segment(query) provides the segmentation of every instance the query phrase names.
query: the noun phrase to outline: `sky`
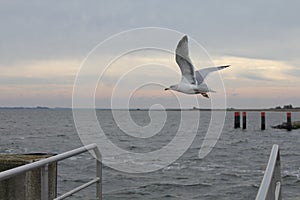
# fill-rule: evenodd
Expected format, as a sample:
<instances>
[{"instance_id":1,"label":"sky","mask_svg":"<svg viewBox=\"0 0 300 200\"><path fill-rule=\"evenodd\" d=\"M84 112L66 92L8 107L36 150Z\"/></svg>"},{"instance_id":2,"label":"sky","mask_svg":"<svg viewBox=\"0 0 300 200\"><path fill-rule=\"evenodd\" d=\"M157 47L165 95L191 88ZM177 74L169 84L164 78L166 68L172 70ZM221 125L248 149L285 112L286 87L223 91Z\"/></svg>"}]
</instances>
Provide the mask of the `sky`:
<instances>
[{"instance_id":1,"label":"sky","mask_svg":"<svg viewBox=\"0 0 300 200\"><path fill-rule=\"evenodd\" d=\"M102 75L99 85L95 90L95 103L97 107L110 108L113 100L119 106L126 106L129 101L129 107L149 107L160 104L166 107L178 107L177 96L183 100L183 107L210 107L212 102L226 97L226 107L245 108L256 108L282 106L288 104L300 107L300 56L300 12L299 14L300 2L296 0L281 1L277 0L266 0L240 1L236 0L220 1L161 1L157 0L104 1L0 1L0 38L0 107L29 106L72 107L73 88L78 74L82 68L82 63L93 49L102 42L125 31L140 29L144 27L156 27L166 30L161 36L134 32L137 42L150 39L154 46L163 42L168 51L160 52L149 49L124 55L116 61ZM190 48L190 55L197 70L206 67L207 63L216 65L231 64L230 68L223 70L217 75L210 76L207 81L217 92L210 95L211 99L205 99L200 96L196 97L200 105L195 105L191 96L164 91L163 88L180 81L180 72L174 60L174 56L171 52L175 50L176 44L184 34L189 36L191 45L198 43L203 47L202 52L196 48ZM102 69L109 57L115 59L120 49L130 48L131 44L112 38L106 51L100 51L87 61ZM90 98L85 95L85 87L76 96L80 99ZM116 96L112 92L113 88L118 82L122 83L116 89ZM224 84L224 90L217 84L220 78ZM208 55L205 59L211 62L206 62L203 58L204 53ZM94 75L100 76L99 71L95 70ZM135 70L135 66L143 66ZM87 74L85 80L90 79ZM119 81L126 74L125 78Z\"/></svg>"}]
</instances>

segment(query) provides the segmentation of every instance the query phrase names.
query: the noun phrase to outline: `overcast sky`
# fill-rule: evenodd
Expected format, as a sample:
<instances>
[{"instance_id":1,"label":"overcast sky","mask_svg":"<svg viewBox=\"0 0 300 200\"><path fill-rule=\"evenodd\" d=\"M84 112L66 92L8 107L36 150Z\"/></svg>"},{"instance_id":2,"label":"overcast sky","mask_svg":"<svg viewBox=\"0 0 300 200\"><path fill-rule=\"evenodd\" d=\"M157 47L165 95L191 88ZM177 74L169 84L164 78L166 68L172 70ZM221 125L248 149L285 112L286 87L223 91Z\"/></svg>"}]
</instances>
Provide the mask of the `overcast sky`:
<instances>
[{"instance_id":1,"label":"overcast sky","mask_svg":"<svg viewBox=\"0 0 300 200\"><path fill-rule=\"evenodd\" d=\"M230 64L231 67L221 72L227 95L227 107L242 107L246 108L263 107L274 107L278 105L292 104L300 107L300 59L299 55L300 49L300 2L296 0L281 1L277 0L262 1L258 0L248 1L229 0L225 1L164 1L156 0L148 1L144 0L116 1L30 1L0 1L0 10L1 37L0 44L0 106L34 106L71 107L73 86L78 71L83 60L94 47L111 36L130 29L146 27L160 27L174 30L187 35L204 47L215 64ZM131 99L132 107L148 107L154 104L166 104L175 107L173 94L164 92L162 88L154 86L143 91L142 87L136 93L136 99ZM156 53L150 51L140 55L136 53L129 59L124 58L122 63L114 67L132 65L134 59L155 60L155 62L164 63L179 72L173 57L159 55L155 58ZM175 83L180 80L180 74L176 73L170 74L166 80L167 73L163 73L158 70L156 65L148 68L147 74L159 74L167 86ZM96 103L99 107L110 107L109 92L105 95L103 91L98 91ZM181 37L179 33L177 39L173 34L170 40L165 40L171 51ZM196 54L191 48L190 56L198 69L203 67ZM209 106L209 101L198 96L200 104L204 107ZM183 95L186 107L194 107L189 102L189 96ZM122 91L131 90L125 81L122 86ZM210 98L216 98L223 93L219 91ZM117 97L118 101L124 101L121 93ZM211 76L208 81L213 83L215 76ZM103 78L109 82L110 75ZM131 79L140 79L138 75ZM111 47L118 49L118 45ZM100 54L97 59L102 59ZM106 89L109 90L109 83Z\"/></svg>"}]
</instances>

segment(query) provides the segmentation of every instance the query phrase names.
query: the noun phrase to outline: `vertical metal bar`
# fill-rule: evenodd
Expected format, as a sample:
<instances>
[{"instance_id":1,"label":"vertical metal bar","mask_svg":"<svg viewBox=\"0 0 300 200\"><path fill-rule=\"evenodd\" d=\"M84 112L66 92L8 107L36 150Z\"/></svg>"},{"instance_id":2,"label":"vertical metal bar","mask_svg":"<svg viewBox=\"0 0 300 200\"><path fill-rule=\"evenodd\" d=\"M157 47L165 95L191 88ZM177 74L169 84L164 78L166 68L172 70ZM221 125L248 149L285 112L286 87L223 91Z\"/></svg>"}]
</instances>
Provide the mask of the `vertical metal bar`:
<instances>
[{"instance_id":1,"label":"vertical metal bar","mask_svg":"<svg viewBox=\"0 0 300 200\"><path fill-rule=\"evenodd\" d=\"M44 200L48 200L48 194L49 196L48 187L48 164L47 164L42 167L41 168L41 199Z\"/></svg>"},{"instance_id":2,"label":"vertical metal bar","mask_svg":"<svg viewBox=\"0 0 300 200\"><path fill-rule=\"evenodd\" d=\"M281 200L281 183L279 180L276 184L275 193L275 200Z\"/></svg>"},{"instance_id":3,"label":"vertical metal bar","mask_svg":"<svg viewBox=\"0 0 300 200\"><path fill-rule=\"evenodd\" d=\"M280 150L278 149L276 162L274 172L274 177L273 181L277 182L276 183L275 192L275 199L277 200L281 200L282 196L281 198L281 167L280 154Z\"/></svg>"},{"instance_id":4,"label":"vertical metal bar","mask_svg":"<svg viewBox=\"0 0 300 200\"><path fill-rule=\"evenodd\" d=\"M259 190L256 197L256 200L274 200L277 194L278 200L281 200L280 181L281 181L280 164L280 151L278 145L274 144L270 155L267 167L265 171L263 179L259 188Z\"/></svg>"},{"instance_id":5,"label":"vertical metal bar","mask_svg":"<svg viewBox=\"0 0 300 200\"><path fill-rule=\"evenodd\" d=\"M97 146L93 149L96 157L96 177L100 178L98 179L100 180L96 182L96 199L98 200L102 200L102 157L100 152Z\"/></svg>"},{"instance_id":6,"label":"vertical metal bar","mask_svg":"<svg viewBox=\"0 0 300 200\"><path fill-rule=\"evenodd\" d=\"M96 182L96 199L98 200L102 200L102 162L97 159L96 162L96 175L99 179L100 180Z\"/></svg>"}]
</instances>

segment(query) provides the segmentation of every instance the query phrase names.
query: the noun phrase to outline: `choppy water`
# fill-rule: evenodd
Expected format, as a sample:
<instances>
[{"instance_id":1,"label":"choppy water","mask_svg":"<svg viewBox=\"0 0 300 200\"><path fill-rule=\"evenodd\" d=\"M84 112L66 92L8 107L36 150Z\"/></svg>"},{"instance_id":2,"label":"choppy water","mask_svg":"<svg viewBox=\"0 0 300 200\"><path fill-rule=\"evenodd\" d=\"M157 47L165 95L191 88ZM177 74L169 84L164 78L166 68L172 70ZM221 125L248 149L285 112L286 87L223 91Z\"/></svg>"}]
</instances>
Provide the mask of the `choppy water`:
<instances>
[{"instance_id":1,"label":"choppy water","mask_svg":"<svg viewBox=\"0 0 300 200\"><path fill-rule=\"evenodd\" d=\"M283 183L283 195L284 200L300 199L300 130L287 131L271 129L269 126L279 124L285 120L285 113L275 112L267 112L267 130L260 132L260 114L256 112L248 112L248 130L233 129L233 112L227 112L225 125L220 139L211 153L203 159L198 159L198 152L201 145L210 120L210 112L201 112L200 124L195 140L186 153L172 164L155 172L139 174L130 174L103 167L103 197L108 200L119 199L224 199L232 200L249 199L255 199L273 143L279 144L281 151L281 160ZM31 109L9 110L1 109L0 114L0 153L23 153L42 152L59 153L76 148L82 145L75 128L71 110L45 110ZM124 149L137 152L148 152L160 148L169 142L178 128L177 122L180 118L180 111L167 111L167 121L160 133L146 140L136 139L123 134L114 122L110 111L97 111L97 116L109 139ZM58 180L58 194L63 193L89 180L95 173L95 163L89 154L83 154L59 163ZM131 115L136 124L144 126L148 124L150 119L147 111L132 111ZM95 191L94 186L82 191L70 199L94 199ZM293 120L300 120L300 113L292 113ZM199 111L184 111L190 113Z\"/></svg>"}]
</instances>

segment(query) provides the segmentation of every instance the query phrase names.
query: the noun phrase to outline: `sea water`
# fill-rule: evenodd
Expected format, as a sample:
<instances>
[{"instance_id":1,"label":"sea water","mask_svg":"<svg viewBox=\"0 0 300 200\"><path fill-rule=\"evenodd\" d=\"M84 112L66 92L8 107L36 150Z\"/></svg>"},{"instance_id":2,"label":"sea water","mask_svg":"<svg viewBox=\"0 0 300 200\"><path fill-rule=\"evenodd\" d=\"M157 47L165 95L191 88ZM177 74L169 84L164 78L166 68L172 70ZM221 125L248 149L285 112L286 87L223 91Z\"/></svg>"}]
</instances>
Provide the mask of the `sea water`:
<instances>
[{"instance_id":1,"label":"sea water","mask_svg":"<svg viewBox=\"0 0 300 200\"><path fill-rule=\"evenodd\" d=\"M151 111L167 116L162 129L152 137L146 138L133 137L125 133L114 119L111 110L97 110L97 115L99 122L108 139L124 150L139 153L151 152L166 146L175 137L182 116L180 112L193 116L191 112L200 112L199 125L195 139L185 153L171 164L151 173L131 174L115 170L106 166L103 167L103 199L111 200L120 199L203 199L207 200L218 199L238 200L243 199L255 199L266 166L273 143L280 146L282 182L282 195L285 200L300 199L300 130L291 131L272 129L270 126L279 124L286 120L286 112L266 112L267 130L260 131L260 112L247 112L247 130L233 129L233 112L227 112L223 129L220 138L211 152L203 159L199 159L198 154L202 143L209 126L212 112L206 111ZM75 127L72 112L68 109L0 109L0 153L34 153L38 152L61 153L79 147L83 145ZM62 194L90 180L95 174L95 163L90 154L86 153L58 163L58 194ZM143 127L151 123L151 116L148 111L130 111L130 117L136 125ZM70 199L95 199L95 187L91 186L75 195ZM292 113L293 120L300 120L300 113Z\"/></svg>"}]
</instances>

